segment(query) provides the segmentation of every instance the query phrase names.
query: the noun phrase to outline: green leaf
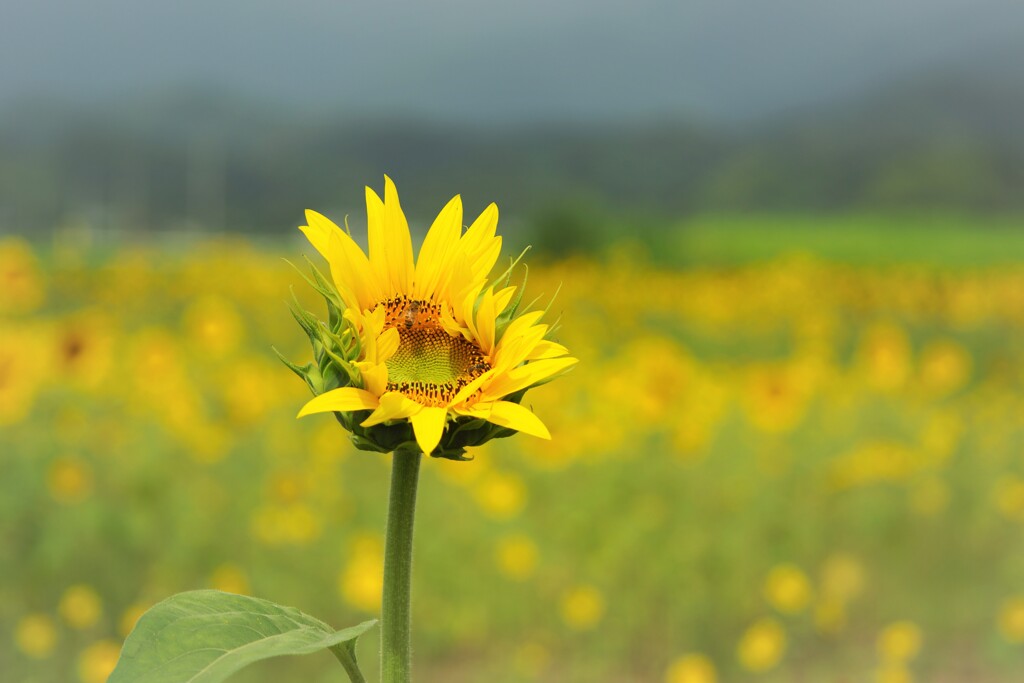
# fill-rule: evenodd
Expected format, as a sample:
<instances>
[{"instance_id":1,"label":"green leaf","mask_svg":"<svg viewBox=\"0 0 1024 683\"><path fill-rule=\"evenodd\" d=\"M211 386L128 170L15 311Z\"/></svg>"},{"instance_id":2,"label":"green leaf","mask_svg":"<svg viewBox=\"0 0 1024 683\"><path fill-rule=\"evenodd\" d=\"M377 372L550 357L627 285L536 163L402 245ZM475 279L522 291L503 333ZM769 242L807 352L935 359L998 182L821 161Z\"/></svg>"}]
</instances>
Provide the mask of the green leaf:
<instances>
[{"instance_id":1,"label":"green leaf","mask_svg":"<svg viewBox=\"0 0 1024 683\"><path fill-rule=\"evenodd\" d=\"M274 656L306 654L328 649L341 659L341 655L352 656L351 665L341 660L353 681L362 681L362 677L354 667L354 645L356 638L371 628L377 621L370 621L339 631L294 608L282 606L265 600L211 590L201 590L177 594L157 604L143 615L125 642L117 665L107 683L218 683L248 664Z\"/></svg>"}]
</instances>

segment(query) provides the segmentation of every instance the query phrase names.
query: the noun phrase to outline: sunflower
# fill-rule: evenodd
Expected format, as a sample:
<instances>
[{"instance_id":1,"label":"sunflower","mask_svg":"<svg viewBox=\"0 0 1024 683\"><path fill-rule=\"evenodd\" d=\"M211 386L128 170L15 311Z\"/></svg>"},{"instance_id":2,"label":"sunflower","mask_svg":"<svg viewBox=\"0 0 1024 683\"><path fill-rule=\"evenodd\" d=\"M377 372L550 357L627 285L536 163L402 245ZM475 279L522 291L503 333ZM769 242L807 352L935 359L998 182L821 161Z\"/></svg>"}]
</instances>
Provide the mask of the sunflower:
<instances>
[{"instance_id":1,"label":"sunflower","mask_svg":"<svg viewBox=\"0 0 1024 683\"><path fill-rule=\"evenodd\" d=\"M512 267L495 282L488 279L501 252L501 237L496 235L498 209L491 203L463 233L463 209L459 195L450 200L433 222L415 259L408 225L394 183L386 177L383 201L370 187L366 191L369 254L365 254L348 233L317 212L308 210L302 231L330 266L330 281L314 269L312 283L327 300L330 317L325 323L298 308L292 310L313 343L315 362L301 368L289 363L317 395L301 409L299 416L332 411L350 432L357 447L384 452L414 447L424 453L461 460L464 448L518 432L550 439L548 429L533 412L519 403L526 390L555 378L576 363L564 346L547 338L553 329L541 321L545 311L521 312L522 288L508 285Z\"/></svg>"}]
</instances>

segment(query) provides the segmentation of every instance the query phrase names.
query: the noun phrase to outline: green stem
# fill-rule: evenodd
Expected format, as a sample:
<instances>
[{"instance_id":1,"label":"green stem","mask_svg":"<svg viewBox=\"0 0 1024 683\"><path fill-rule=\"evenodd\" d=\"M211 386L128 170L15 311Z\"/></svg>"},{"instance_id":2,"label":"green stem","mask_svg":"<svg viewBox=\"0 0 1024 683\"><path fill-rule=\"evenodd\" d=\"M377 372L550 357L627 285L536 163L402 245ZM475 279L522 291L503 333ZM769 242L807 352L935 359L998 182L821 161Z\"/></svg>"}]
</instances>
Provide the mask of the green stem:
<instances>
[{"instance_id":1,"label":"green stem","mask_svg":"<svg viewBox=\"0 0 1024 683\"><path fill-rule=\"evenodd\" d=\"M347 672L351 683L366 683L362 674L358 667L354 654L354 650L347 649L349 643L342 643L329 648Z\"/></svg>"},{"instance_id":2,"label":"green stem","mask_svg":"<svg viewBox=\"0 0 1024 683\"><path fill-rule=\"evenodd\" d=\"M411 679L411 581L414 515L421 453L400 450L394 452L385 545L381 635L381 683L409 683Z\"/></svg>"}]
</instances>

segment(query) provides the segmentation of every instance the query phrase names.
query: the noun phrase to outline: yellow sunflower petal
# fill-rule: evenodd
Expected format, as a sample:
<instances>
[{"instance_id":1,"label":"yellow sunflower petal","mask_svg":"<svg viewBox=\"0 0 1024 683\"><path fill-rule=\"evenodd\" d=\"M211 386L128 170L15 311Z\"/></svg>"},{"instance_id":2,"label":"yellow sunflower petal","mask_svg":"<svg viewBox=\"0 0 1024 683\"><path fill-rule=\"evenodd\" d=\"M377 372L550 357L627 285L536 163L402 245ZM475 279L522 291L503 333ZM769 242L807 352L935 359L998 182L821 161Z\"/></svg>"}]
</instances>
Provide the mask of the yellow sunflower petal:
<instances>
[{"instance_id":1,"label":"yellow sunflower petal","mask_svg":"<svg viewBox=\"0 0 1024 683\"><path fill-rule=\"evenodd\" d=\"M516 367L531 357L535 348L542 342L549 329L547 325L541 324L518 330L512 329L514 322L503 336L493 357L493 366L503 371Z\"/></svg>"},{"instance_id":2,"label":"yellow sunflower petal","mask_svg":"<svg viewBox=\"0 0 1024 683\"><path fill-rule=\"evenodd\" d=\"M475 379L470 382L458 392L456 394L449 403L449 406L457 405L465 401L481 387L493 377L495 371L492 369L485 372Z\"/></svg>"},{"instance_id":3,"label":"yellow sunflower petal","mask_svg":"<svg viewBox=\"0 0 1024 683\"><path fill-rule=\"evenodd\" d=\"M460 238L463 211L461 197L456 195L440 212L425 237L417 258L413 288L413 298L422 300L430 299L445 292L452 270L449 265L454 256Z\"/></svg>"},{"instance_id":4,"label":"yellow sunflower petal","mask_svg":"<svg viewBox=\"0 0 1024 683\"><path fill-rule=\"evenodd\" d=\"M542 438L547 439L551 438L549 431L540 419L530 410L518 404L504 401L496 401L498 402L478 404L467 409L455 411L459 414L480 418L497 425Z\"/></svg>"},{"instance_id":5,"label":"yellow sunflower petal","mask_svg":"<svg viewBox=\"0 0 1024 683\"><path fill-rule=\"evenodd\" d=\"M391 358L399 348L400 340L400 335L398 329L393 327L384 331L377 339L377 362L383 363Z\"/></svg>"},{"instance_id":6,"label":"yellow sunflower petal","mask_svg":"<svg viewBox=\"0 0 1024 683\"><path fill-rule=\"evenodd\" d=\"M569 352L565 346L548 340L541 340L526 357L525 360L529 361L555 358L567 355Z\"/></svg>"},{"instance_id":7,"label":"yellow sunflower petal","mask_svg":"<svg viewBox=\"0 0 1024 683\"><path fill-rule=\"evenodd\" d=\"M507 308L516 290L516 286L510 286L502 289L495 294L495 306L496 314L499 314Z\"/></svg>"},{"instance_id":8,"label":"yellow sunflower petal","mask_svg":"<svg viewBox=\"0 0 1024 683\"><path fill-rule=\"evenodd\" d=\"M473 312L478 295L478 290L471 290L466 294L461 303L461 310L464 316L457 316L457 320L462 320L471 335L467 338L475 342L479 339L479 334Z\"/></svg>"},{"instance_id":9,"label":"yellow sunflower petal","mask_svg":"<svg viewBox=\"0 0 1024 683\"><path fill-rule=\"evenodd\" d=\"M330 232L337 227L333 222L315 211L307 209L305 214L308 225L299 227L312 245L329 263L333 261L333 255L330 249Z\"/></svg>"},{"instance_id":10,"label":"yellow sunflower petal","mask_svg":"<svg viewBox=\"0 0 1024 683\"><path fill-rule=\"evenodd\" d=\"M380 351L380 340L384 337L384 343L389 345L390 339L385 337L383 331L385 312L383 308L379 307L374 310L365 312L361 314L349 308L344 314L360 331L360 337L362 345L362 352L361 357L366 361L373 363L382 362L391 356L383 357Z\"/></svg>"},{"instance_id":11,"label":"yellow sunflower petal","mask_svg":"<svg viewBox=\"0 0 1024 683\"><path fill-rule=\"evenodd\" d=\"M522 336L527 330L535 325L544 316L544 311L531 311L516 318L509 324L498 346L499 350L506 345Z\"/></svg>"},{"instance_id":12,"label":"yellow sunflower petal","mask_svg":"<svg viewBox=\"0 0 1024 683\"><path fill-rule=\"evenodd\" d=\"M378 407L365 421L361 423L363 427L369 427L390 420L394 420L411 417L423 409L423 406L409 399L399 392L387 392L380 397Z\"/></svg>"},{"instance_id":13,"label":"yellow sunflower petal","mask_svg":"<svg viewBox=\"0 0 1024 683\"><path fill-rule=\"evenodd\" d=\"M303 230L310 242L331 264L331 272L336 284L345 286L359 297L359 308L368 308L371 303L380 299L381 293L370 267L370 261L351 237L332 220L323 214L307 209L306 218L310 232ZM317 241L327 240L327 254L314 242L309 233L314 231Z\"/></svg>"},{"instance_id":14,"label":"yellow sunflower petal","mask_svg":"<svg viewBox=\"0 0 1024 683\"><path fill-rule=\"evenodd\" d=\"M309 241L328 262L332 279L346 307L359 306L360 302L358 296L352 291L350 282L342 274L347 272L341 264L342 258L335 246L330 232L317 227L307 225L298 227L306 236ZM316 223L308 214L313 212L307 210L307 220L311 223Z\"/></svg>"},{"instance_id":15,"label":"yellow sunflower petal","mask_svg":"<svg viewBox=\"0 0 1024 683\"><path fill-rule=\"evenodd\" d=\"M493 269L496 262L500 255L502 244L502 236L497 236L485 244L485 248L476 257L474 261L474 272L477 277L486 278Z\"/></svg>"},{"instance_id":16,"label":"yellow sunflower petal","mask_svg":"<svg viewBox=\"0 0 1024 683\"><path fill-rule=\"evenodd\" d=\"M376 396L379 396L385 393L388 377L387 365L383 362L377 363L362 361L358 361L352 364L361 372L364 387L367 391Z\"/></svg>"},{"instance_id":17,"label":"yellow sunflower petal","mask_svg":"<svg viewBox=\"0 0 1024 683\"><path fill-rule=\"evenodd\" d=\"M450 306L446 305L442 305L441 318L442 327L451 335L455 337L468 334L469 330L458 322L454 317Z\"/></svg>"},{"instance_id":18,"label":"yellow sunflower petal","mask_svg":"<svg viewBox=\"0 0 1024 683\"><path fill-rule=\"evenodd\" d=\"M473 317L473 304L486 282L486 278L473 276L469 258L461 247L456 250L451 263L451 276L442 295L452 304L454 317L461 323L465 323Z\"/></svg>"},{"instance_id":19,"label":"yellow sunflower petal","mask_svg":"<svg viewBox=\"0 0 1024 683\"><path fill-rule=\"evenodd\" d=\"M436 447L440 441L445 425L447 414L446 409L437 407L425 407L410 418L417 442L424 454L429 455Z\"/></svg>"},{"instance_id":20,"label":"yellow sunflower petal","mask_svg":"<svg viewBox=\"0 0 1024 683\"><path fill-rule=\"evenodd\" d=\"M310 414L326 412L346 412L358 410L378 409L378 398L369 392L355 387L344 387L320 394L305 404L300 411L297 417L302 417Z\"/></svg>"},{"instance_id":21,"label":"yellow sunflower petal","mask_svg":"<svg viewBox=\"0 0 1024 683\"><path fill-rule=\"evenodd\" d=\"M309 225L303 231L312 244L330 264L332 277L339 288L352 292L358 300L354 305L361 309L380 299L381 294L376 279L371 277L369 262L362 250L351 237L328 218L312 210L306 210L306 218Z\"/></svg>"},{"instance_id":22,"label":"yellow sunflower petal","mask_svg":"<svg viewBox=\"0 0 1024 683\"><path fill-rule=\"evenodd\" d=\"M496 204L491 203L468 228L462 239L463 248L470 257L475 272L479 272L487 263L479 261L486 257L493 249L493 243L501 238L496 236L496 231L499 214ZM486 269L487 273L493 266L493 262Z\"/></svg>"},{"instance_id":23,"label":"yellow sunflower petal","mask_svg":"<svg viewBox=\"0 0 1024 683\"><path fill-rule=\"evenodd\" d=\"M533 350L543 339L548 329L548 325L537 325L514 337L500 347L494 355L494 366L502 370L514 368L526 360Z\"/></svg>"},{"instance_id":24,"label":"yellow sunflower petal","mask_svg":"<svg viewBox=\"0 0 1024 683\"><path fill-rule=\"evenodd\" d=\"M372 188L366 186L365 191L367 210L367 232L370 270L371 276L378 284L383 299L395 294L391 279L386 250L385 229L385 214L384 203Z\"/></svg>"},{"instance_id":25,"label":"yellow sunflower petal","mask_svg":"<svg viewBox=\"0 0 1024 683\"><path fill-rule=\"evenodd\" d=\"M495 297L492 289L487 289L480 301L477 315L476 336L476 341L485 354L490 355L494 349L495 339L495 321L497 314Z\"/></svg>"},{"instance_id":26,"label":"yellow sunflower petal","mask_svg":"<svg viewBox=\"0 0 1024 683\"><path fill-rule=\"evenodd\" d=\"M509 395L543 380L550 378L576 364L579 359L567 357L535 361L498 375L492 383L484 388L483 393L485 397L498 398Z\"/></svg>"},{"instance_id":27,"label":"yellow sunflower petal","mask_svg":"<svg viewBox=\"0 0 1024 683\"><path fill-rule=\"evenodd\" d=\"M384 218L384 239L386 258L392 284L396 293L411 294L414 271L413 255L410 232L406 218L401 208L396 187L389 177L385 175Z\"/></svg>"},{"instance_id":28,"label":"yellow sunflower petal","mask_svg":"<svg viewBox=\"0 0 1024 683\"><path fill-rule=\"evenodd\" d=\"M464 240L466 240L467 246L477 248L487 240L495 237L499 214L497 205L493 202L484 209L467 230Z\"/></svg>"}]
</instances>

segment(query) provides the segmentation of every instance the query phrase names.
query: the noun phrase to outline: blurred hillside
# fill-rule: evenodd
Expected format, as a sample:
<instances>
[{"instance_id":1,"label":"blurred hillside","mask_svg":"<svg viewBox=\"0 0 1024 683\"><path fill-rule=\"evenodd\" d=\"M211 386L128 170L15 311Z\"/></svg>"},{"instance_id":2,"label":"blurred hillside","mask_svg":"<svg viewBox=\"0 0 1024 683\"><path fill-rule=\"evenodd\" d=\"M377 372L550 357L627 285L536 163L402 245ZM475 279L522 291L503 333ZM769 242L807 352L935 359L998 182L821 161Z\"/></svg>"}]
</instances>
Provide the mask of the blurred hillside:
<instances>
[{"instance_id":1,"label":"blurred hillside","mask_svg":"<svg viewBox=\"0 0 1024 683\"><path fill-rule=\"evenodd\" d=\"M78 109L56 101L24 101L0 113L0 231L40 236L70 223L127 232L191 229L278 233L298 223L301 207L312 206L336 216L361 214L362 186L388 172L400 183L409 216L430 216L450 194L461 192L472 212L493 199L505 210L506 225L528 224L537 232L564 235L559 240L585 249L588 240L603 242L602 230L617 231L626 217L632 226L703 213L899 211L1017 213L1024 207L1024 80L1011 69L987 69L984 79L965 72L902 81L815 109L801 109L754 122L715 125L699 121L463 125L408 119L369 119L335 111L316 116L273 107L218 91L192 88Z\"/></svg>"}]
</instances>

